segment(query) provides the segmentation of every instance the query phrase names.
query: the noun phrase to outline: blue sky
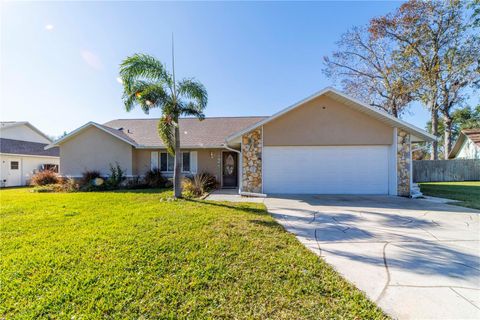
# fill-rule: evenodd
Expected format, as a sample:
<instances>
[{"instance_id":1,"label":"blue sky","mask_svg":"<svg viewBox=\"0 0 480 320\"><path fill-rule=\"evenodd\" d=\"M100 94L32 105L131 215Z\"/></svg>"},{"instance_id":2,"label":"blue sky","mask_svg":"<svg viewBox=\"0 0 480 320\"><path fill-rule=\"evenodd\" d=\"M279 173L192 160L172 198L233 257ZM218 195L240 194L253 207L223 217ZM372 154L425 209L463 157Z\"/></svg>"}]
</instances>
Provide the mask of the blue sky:
<instances>
[{"instance_id":1,"label":"blue sky","mask_svg":"<svg viewBox=\"0 0 480 320\"><path fill-rule=\"evenodd\" d=\"M270 115L333 83L321 73L323 56L330 54L341 34L352 26L365 24L373 17L389 12L398 6L399 2L377 2L257 3L211 3L105 2L43 3L1 2L1 69L0 116L2 120L27 120L48 134L57 135L70 131L89 121L102 123L115 118L157 117L160 113L154 110L148 117L138 110L128 113L124 110L121 99L122 87L117 81L119 63L127 56L137 52L153 54L171 68L171 33L175 33L176 68L177 78L193 76L205 85L209 94L206 116ZM429 114L419 106L415 106L404 119L423 128Z\"/></svg>"}]
</instances>

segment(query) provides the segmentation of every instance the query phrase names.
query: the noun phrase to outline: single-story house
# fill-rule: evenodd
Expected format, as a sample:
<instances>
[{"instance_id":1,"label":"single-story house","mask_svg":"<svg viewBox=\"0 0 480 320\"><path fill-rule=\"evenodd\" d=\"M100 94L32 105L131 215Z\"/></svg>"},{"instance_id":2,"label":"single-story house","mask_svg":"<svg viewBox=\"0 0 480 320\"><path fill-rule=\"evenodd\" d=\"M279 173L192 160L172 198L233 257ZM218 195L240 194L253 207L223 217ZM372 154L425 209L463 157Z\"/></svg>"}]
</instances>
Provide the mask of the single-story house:
<instances>
[{"instance_id":1,"label":"single-story house","mask_svg":"<svg viewBox=\"0 0 480 320\"><path fill-rule=\"evenodd\" d=\"M30 177L38 171L45 169L57 170L60 162L58 148L52 148L45 150L46 146L52 143L51 139L38 129L28 122L24 121L0 122L0 187L21 186L29 184Z\"/></svg>"},{"instance_id":2,"label":"single-story house","mask_svg":"<svg viewBox=\"0 0 480 320\"><path fill-rule=\"evenodd\" d=\"M327 88L269 117L230 117L208 118L202 121L191 118L180 118L181 144L184 174L193 174L205 171L215 175L223 188L237 188L241 194L258 195L281 193L290 194L384 194L410 196L412 179L411 143L432 140L436 137L416 127L331 88ZM141 176L152 168L159 168L167 175L172 173L173 163L157 133L157 119L120 119L101 124L90 122L72 132L48 147L60 147L60 173L65 176L79 177L83 171L95 169L108 175L110 164L117 162L131 176Z\"/></svg>"},{"instance_id":3,"label":"single-story house","mask_svg":"<svg viewBox=\"0 0 480 320\"><path fill-rule=\"evenodd\" d=\"M472 129L466 129L461 131L449 155L449 159L480 159L480 128L474 128Z\"/></svg>"}]
</instances>

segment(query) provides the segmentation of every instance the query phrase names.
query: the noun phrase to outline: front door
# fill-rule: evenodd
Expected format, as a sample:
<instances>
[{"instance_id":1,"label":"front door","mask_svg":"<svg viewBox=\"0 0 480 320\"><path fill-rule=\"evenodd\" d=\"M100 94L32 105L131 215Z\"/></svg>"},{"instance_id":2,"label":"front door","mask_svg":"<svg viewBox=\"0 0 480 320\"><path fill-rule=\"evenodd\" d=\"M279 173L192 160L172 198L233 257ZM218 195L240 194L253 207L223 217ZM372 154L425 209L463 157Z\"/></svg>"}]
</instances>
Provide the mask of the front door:
<instances>
[{"instance_id":1,"label":"front door","mask_svg":"<svg viewBox=\"0 0 480 320\"><path fill-rule=\"evenodd\" d=\"M21 173L21 159L10 159L8 162L8 174L6 184L6 186L19 186L22 184L21 181L22 174Z\"/></svg>"},{"instance_id":2,"label":"front door","mask_svg":"<svg viewBox=\"0 0 480 320\"><path fill-rule=\"evenodd\" d=\"M237 153L233 152L223 152L223 158L222 163L223 171L222 176L223 174L223 188L234 188L238 186L238 160Z\"/></svg>"}]
</instances>

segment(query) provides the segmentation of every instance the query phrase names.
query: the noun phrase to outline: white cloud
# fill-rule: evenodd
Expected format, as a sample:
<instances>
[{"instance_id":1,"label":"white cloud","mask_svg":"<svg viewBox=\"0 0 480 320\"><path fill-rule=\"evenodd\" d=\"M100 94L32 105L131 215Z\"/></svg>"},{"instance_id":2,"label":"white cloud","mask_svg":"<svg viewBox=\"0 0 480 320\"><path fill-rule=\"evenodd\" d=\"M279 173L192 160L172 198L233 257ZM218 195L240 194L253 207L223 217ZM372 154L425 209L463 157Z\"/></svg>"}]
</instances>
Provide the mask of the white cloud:
<instances>
[{"instance_id":1,"label":"white cloud","mask_svg":"<svg viewBox=\"0 0 480 320\"><path fill-rule=\"evenodd\" d=\"M55 27L51 24L47 24L45 27L46 30L48 31L52 31L54 28Z\"/></svg>"},{"instance_id":2,"label":"white cloud","mask_svg":"<svg viewBox=\"0 0 480 320\"><path fill-rule=\"evenodd\" d=\"M81 52L81 56L82 58L87 64L88 65L94 69L99 70L103 69L103 65L100 59L97 55L92 52L88 50L82 50Z\"/></svg>"},{"instance_id":3,"label":"white cloud","mask_svg":"<svg viewBox=\"0 0 480 320\"><path fill-rule=\"evenodd\" d=\"M119 77L117 77L116 80L119 84L123 84L123 82L121 78Z\"/></svg>"}]
</instances>

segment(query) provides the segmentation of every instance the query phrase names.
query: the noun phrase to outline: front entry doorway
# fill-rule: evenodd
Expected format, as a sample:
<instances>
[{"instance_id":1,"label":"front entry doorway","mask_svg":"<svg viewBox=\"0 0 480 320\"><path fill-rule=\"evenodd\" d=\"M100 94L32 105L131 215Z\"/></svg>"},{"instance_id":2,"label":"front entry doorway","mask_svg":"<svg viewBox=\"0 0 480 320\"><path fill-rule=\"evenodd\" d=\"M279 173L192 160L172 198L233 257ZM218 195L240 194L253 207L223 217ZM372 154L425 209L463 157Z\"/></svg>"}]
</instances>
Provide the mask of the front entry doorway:
<instances>
[{"instance_id":1,"label":"front entry doorway","mask_svg":"<svg viewBox=\"0 0 480 320\"><path fill-rule=\"evenodd\" d=\"M222 152L222 188L234 188L238 187L238 154L234 152Z\"/></svg>"}]
</instances>

